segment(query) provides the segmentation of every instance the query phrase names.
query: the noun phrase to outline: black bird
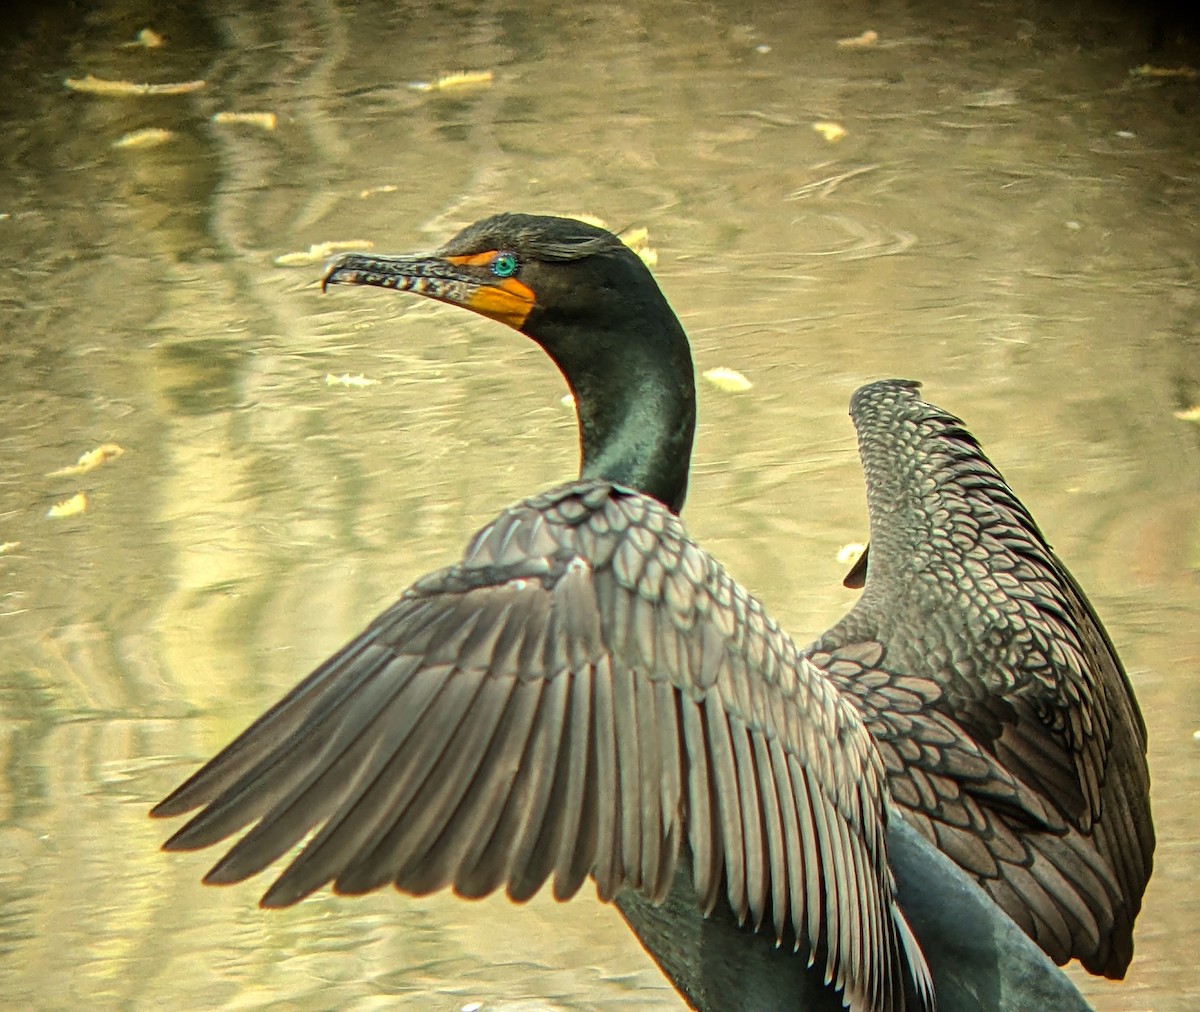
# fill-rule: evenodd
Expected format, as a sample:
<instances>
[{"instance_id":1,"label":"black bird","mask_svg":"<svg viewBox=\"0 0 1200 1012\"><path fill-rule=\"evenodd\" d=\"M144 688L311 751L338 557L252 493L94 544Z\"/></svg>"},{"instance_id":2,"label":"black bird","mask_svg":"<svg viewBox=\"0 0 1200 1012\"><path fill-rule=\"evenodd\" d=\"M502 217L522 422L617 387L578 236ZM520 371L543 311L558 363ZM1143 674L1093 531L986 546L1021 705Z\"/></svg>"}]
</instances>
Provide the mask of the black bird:
<instances>
[{"instance_id":1,"label":"black bird","mask_svg":"<svg viewBox=\"0 0 1200 1012\"><path fill-rule=\"evenodd\" d=\"M687 539L676 515L684 502L695 417L693 369L685 333L643 263L609 232L566 219L503 214L469 227L433 254L409 257L345 255L333 263L325 282L385 286L468 307L532 336L558 365L576 397L582 450L581 479L513 506L475 536L460 564L426 577L154 810L161 817L205 807L164 846L180 850L206 847L255 822L205 881L236 882L262 870L318 825L319 831L263 897L264 906L288 905L332 880L336 891L356 894L390 883L417 894L450 885L472 897L506 886L513 899L527 899L553 874L556 896L570 897L590 874L647 939L654 903L674 896L679 875L701 906L801 950L823 984L858 1008L931 1007L928 972L896 900L887 847L894 840L919 863L923 845L888 824L888 797L1037 937L1049 910L1067 910L1067 957L1119 950L1109 925L1093 926L1080 912L1121 905L1128 929L1148 876L1152 831L1144 787L1144 732L1124 674L1097 619L1028 516L957 421L918 400L911 383L876 383L856 393L854 411L867 462L874 548L861 604L807 652L799 650L715 561ZM917 575L892 623L885 595L907 571ZM887 428L894 426L902 453L887 467ZM679 984L684 973L651 944L652 953ZM991 604L1026 623L989 623ZM915 588L927 575L937 591L925 602ZM898 628L914 618L930 626L923 651L920 629ZM932 476L946 481L944 502L927 487ZM1030 839L1071 839L1069 847L1030 844Z\"/></svg>"}]
</instances>

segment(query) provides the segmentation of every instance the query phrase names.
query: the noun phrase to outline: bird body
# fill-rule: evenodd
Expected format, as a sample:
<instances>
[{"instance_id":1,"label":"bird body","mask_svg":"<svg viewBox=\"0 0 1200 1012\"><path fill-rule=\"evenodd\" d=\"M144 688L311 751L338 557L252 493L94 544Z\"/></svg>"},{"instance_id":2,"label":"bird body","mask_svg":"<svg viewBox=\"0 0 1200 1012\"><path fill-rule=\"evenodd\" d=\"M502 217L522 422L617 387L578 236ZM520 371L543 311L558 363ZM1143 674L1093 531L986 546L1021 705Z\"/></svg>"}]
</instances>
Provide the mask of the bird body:
<instances>
[{"instance_id":1,"label":"bird body","mask_svg":"<svg viewBox=\"0 0 1200 1012\"><path fill-rule=\"evenodd\" d=\"M888 823L888 858L897 883L899 903L921 947L932 975L939 1012L1028 1012L1039 1008L1059 1012L1090 1012L1091 1007L1068 978L995 903L984 890L895 811ZM676 872L676 882L664 902L656 904L637 891L626 889L616 897L615 905L663 971L691 1006L704 1012L755 1012L766 1009L791 1009L800 1012L839 1012L842 998L824 982L822 975L786 948L775 947L763 934L748 931L722 903L706 914L699 907L683 860Z\"/></svg>"},{"instance_id":2,"label":"bird body","mask_svg":"<svg viewBox=\"0 0 1200 1012\"><path fill-rule=\"evenodd\" d=\"M899 825L895 808L957 863L942 879L972 890L971 875L1038 940L1112 970L1126 950L1102 938L1101 911L1123 902L1127 934L1148 874L1152 829L1107 830L1115 814L1149 822L1148 806L1126 796L1144 785L1144 738L1125 676L1092 611L1062 567L1034 574L983 558L993 545L965 545L966 564L942 567L940 524L960 547L958 523L978 496L1017 516L1019 533L1038 532L1001 480L953 483L923 529L909 485L930 480L886 465L886 425L943 427L923 434L935 456L965 436L902 381L876 383L855 394L860 439L882 441L867 459L873 542L861 604L813 646L802 651L681 525L695 421L695 388L686 336L646 267L609 232L567 219L502 214L469 227L433 254L399 257L347 254L334 261L325 282L389 287L468 307L530 335L558 365L576 398L581 441L581 478L511 506L472 538L460 563L425 577L153 810L162 817L202 809L164 846L176 850L203 848L251 826L205 881L237 882L263 869L316 830L262 899L266 906L288 905L332 881L337 892L360 893L391 883L414 895L449 886L470 897L503 888L522 901L552 878L556 897L571 897L589 876L622 911L690 1001L711 1009L711 978L696 949L669 959L667 950L696 925L680 909L713 916L691 935L721 938L727 956L745 939L799 954L766 973L794 975L806 1006L830 996L858 1010L933 1008L931 974L899 901L889 842L898 839L906 882L927 881L928 843ZM1005 934L1009 920L980 896L960 906L1066 997L1075 992ZM999 638L975 620L993 606L1031 619L1060 618L1055 638ZM931 573L930 610L906 602L906 615L946 634L889 626L885 598L900 578L918 586ZM995 943L981 943L982 969L1004 983L1013 977ZM1110 754L1133 771L1110 782L1096 761ZM1077 626L1086 645L1054 668ZM911 544L889 526L890 515L917 529ZM1035 766L1043 754L1058 762L1044 777ZM1046 911L1074 917L1064 933ZM1069 847L1026 842L1070 838ZM1022 874L1042 891L1012 885Z\"/></svg>"}]
</instances>

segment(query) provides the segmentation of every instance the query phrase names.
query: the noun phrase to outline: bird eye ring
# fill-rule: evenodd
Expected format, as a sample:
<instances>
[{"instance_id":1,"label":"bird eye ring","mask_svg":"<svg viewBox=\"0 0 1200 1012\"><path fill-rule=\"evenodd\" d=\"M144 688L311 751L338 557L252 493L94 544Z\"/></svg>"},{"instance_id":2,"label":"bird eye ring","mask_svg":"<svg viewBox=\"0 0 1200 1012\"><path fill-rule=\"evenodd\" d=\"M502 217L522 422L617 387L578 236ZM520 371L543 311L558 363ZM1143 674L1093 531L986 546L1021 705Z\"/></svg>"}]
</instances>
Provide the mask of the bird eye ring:
<instances>
[{"instance_id":1,"label":"bird eye ring","mask_svg":"<svg viewBox=\"0 0 1200 1012\"><path fill-rule=\"evenodd\" d=\"M494 275L501 278L506 278L511 277L517 273L519 266L519 262L517 258L514 254L505 252L506 253L500 253L491 261L491 269Z\"/></svg>"}]
</instances>

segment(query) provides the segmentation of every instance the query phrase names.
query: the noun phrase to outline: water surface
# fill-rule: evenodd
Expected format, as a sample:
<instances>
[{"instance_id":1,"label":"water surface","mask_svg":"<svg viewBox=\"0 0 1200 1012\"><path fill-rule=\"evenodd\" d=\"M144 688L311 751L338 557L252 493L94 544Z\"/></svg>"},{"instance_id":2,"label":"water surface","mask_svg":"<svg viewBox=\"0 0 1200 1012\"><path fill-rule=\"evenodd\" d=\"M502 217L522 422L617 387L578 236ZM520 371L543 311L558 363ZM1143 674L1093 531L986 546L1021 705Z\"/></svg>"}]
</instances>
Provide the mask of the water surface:
<instances>
[{"instance_id":1,"label":"water surface","mask_svg":"<svg viewBox=\"0 0 1200 1012\"><path fill-rule=\"evenodd\" d=\"M851 2L832 10L791 4L468 2L238 5L202 0L165 19L151 4L107 3L85 17L50 5L11 23L1 45L0 254L8 267L0 305L0 933L0 1002L44 1008L283 1007L302 1009L681 1008L615 913L585 894L566 906L377 895L353 901L320 896L279 914L255 908L265 880L219 891L198 884L214 855L164 857L146 809L420 574L453 559L468 535L507 502L573 474L575 427L553 366L526 340L487 320L383 293L317 290L320 267L277 267L276 258L324 241L364 241L391 252L434 245L471 220L500 209L587 214L649 230L662 285L692 337L698 368L735 367L755 385L737 396L704 385L688 527L804 641L851 605L837 549L865 535L865 501L846 403L856 385L886 375L921 379L928 398L964 416L1089 592L1127 664L1149 724L1159 847L1128 980L1117 985L1073 974L1098 1009L1187 1009L1200 1002L1194 954L1200 944L1200 746L1200 426L1175 415L1200 401L1200 85L1192 78L1131 75L1134 67L1200 65L1194 44L1119 8L1016 2L974 6ZM136 82L205 82L184 95L100 96L63 87L87 75ZM459 70L492 71L490 85L422 91L409 86ZM126 454L84 475L48 476L105 442ZM277 127L211 121L217 112L274 113ZM160 146L112 147L133 130L171 131ZM51 521L46 510L82 491L84 514ZM165 38L161 48L128 45L148 26ZM847 134L830 144L812 123L837 122ZM879 39L869 48L837 45L871 28ZM348 373L367 385L329 385Z\"/></svg>"}]
</instances>

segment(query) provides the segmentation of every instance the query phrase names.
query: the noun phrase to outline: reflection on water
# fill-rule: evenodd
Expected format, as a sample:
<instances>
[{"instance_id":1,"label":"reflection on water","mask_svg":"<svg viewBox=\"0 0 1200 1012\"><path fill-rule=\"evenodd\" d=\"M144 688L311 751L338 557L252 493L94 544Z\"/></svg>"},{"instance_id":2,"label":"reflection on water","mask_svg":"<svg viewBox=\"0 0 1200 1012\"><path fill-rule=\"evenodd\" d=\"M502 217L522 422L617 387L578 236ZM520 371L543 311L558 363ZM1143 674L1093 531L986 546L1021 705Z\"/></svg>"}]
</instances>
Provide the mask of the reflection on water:
<instances>
[{"instance_id":1,"label":"reflection on water","mask_svg":"<svg viewBox=\"0 0 1200 1012\"><path fill-rule=\"evenodd\" d=\"M368 240L381 249L428 245L493 209L583 212L649 228L663 285L693 338L698 367L734 366L756 384L741 396L705 388L688 525L803 640L849 606L835 552L866 529L861 482L845 405L855 385L886 374L922 378L929 398L963 414L1090 591L1129 667L1149 723L1159 849L1128 982L1080 981L1099 1009L1184 1008L1197 1003L1200 760L1192 734L1200 725L1200 429L1172 414L1200 401L1197 81L1129 74L1133 67L1198 65L1194 45L1131 14L1016 2L965 13L956 6L850 4L798 16L790 5L594 4L585 9L499 2L278 7L240 11L202 2L165 18L150 5L114 1L77 23L50 6L13 23L2 45L0 243L8 269L0 344L0 734L0 1001L43 1007L461 1007L678 1008L680 1004L612 912L587 899L514 911L506 901L315 898L286 913L259 913L256 887L202 888L207 856L163 858L146 808L416 576L443 562L502 504L572 473L576 440L559 379L538 351L494 324L384 294L320 297L316 268L278 268L273 259L327 240ZM61 80L87 76L137 83L204 80L192 94L115 97L67 91ZM46 476L106 441L127 454L84 475ZM459 69L494 71L490 85L418 91L408 86ZM217 112L274 112L278 127L211 121ZM49 521L46 509L83 491L85 514ZM171 132L157 147L111 145L143 128ZM839 122L847 135L830 144L810 125ZM164 46L129 45L146 26L163 36ZM879 33L872 47L837 46L869 28ZM327 374L363 376L365 385L327 384Z\"/></svg>"}]
</instances>

